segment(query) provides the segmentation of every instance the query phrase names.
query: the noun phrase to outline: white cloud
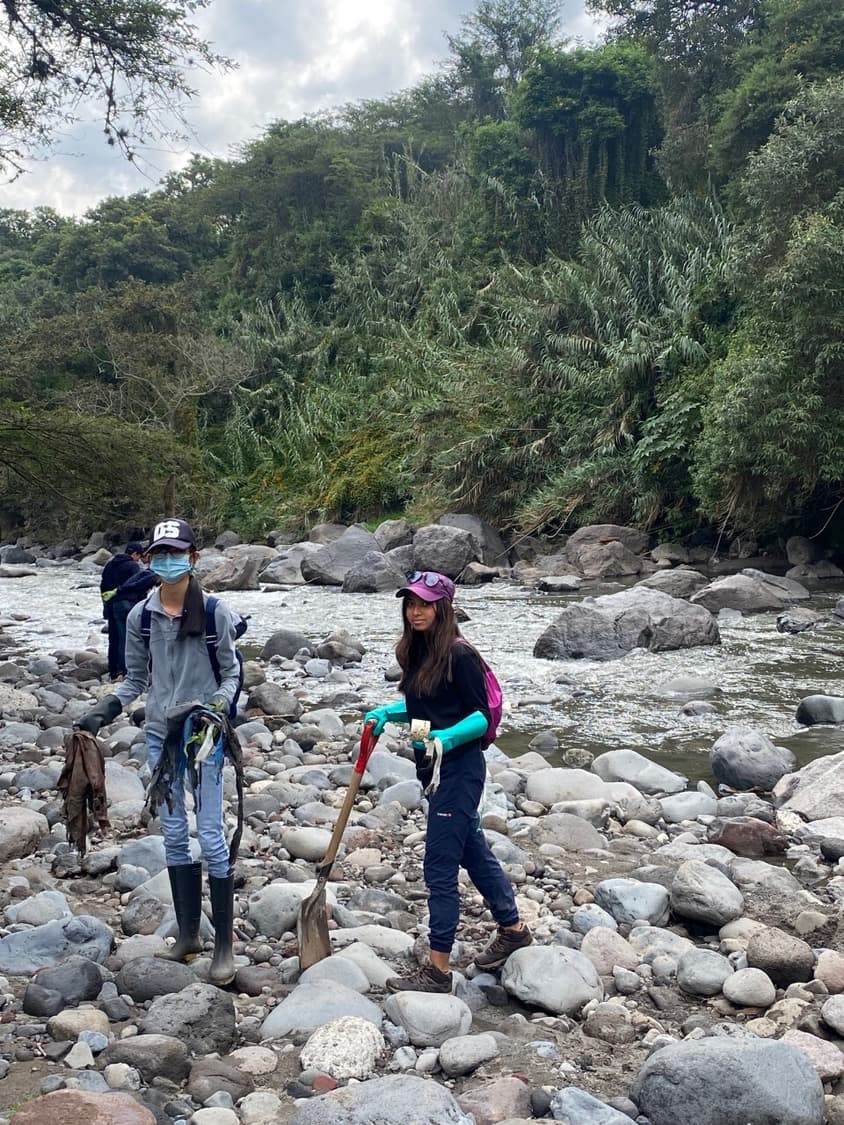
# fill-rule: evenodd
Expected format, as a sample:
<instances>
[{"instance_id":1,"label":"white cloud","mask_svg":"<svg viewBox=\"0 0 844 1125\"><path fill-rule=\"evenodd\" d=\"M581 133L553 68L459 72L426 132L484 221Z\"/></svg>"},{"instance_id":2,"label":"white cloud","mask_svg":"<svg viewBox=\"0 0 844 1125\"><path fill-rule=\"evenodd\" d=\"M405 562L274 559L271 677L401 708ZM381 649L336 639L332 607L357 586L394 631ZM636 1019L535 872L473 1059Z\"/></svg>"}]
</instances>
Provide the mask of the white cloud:
<instances>
[{"instance_id":1,"label":"white cloud","mask_svg":"<svg viewBox=\"0 0 844 1125\"><path fill-rule=\"evenodd\" d=\"M186 111L194 133L185 145L168 146L165 142L146 150L136 168L106 144L95 111L66 135L51 156L11 184L0 185L0 207L50 206L63 213L78 215L104 197L151 189L169 171L183 165L193 151L227 158L242 144L254 139L275 119L292 119L359 99L383 97L409 86L434 69L447 53L444 31L456 32L462 16L475 7L471 0L313 0L215 0L196 20L216 51L236 60L238 68L226 73L195 73L192 80L198 94ZM577 0L575 10L563 12L564 32L574 38L594 39L596 26Z\"/></svg>"}]
</instances>

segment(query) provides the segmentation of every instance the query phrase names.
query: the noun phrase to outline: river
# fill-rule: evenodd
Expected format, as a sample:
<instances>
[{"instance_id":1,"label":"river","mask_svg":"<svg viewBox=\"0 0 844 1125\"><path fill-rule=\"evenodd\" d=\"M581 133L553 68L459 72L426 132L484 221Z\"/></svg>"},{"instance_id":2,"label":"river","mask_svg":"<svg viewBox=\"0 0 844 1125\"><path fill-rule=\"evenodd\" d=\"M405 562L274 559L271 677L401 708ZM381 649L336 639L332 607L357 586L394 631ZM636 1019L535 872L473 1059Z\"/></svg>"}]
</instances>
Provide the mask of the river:
<instances>
[{"instance_id":1,"label":"river","mask_svg":"<svg viewBox=\"0 0 844 1125\"><path fill-rule=\"evenodd\" d=\"M799 699L813 693L844 695L844 625L831 625L794 636L776 632L774 613L742 617L721 614L722 645L659 654L636 650L619 660L603 663L584 661L550 662L532 657L533 644L567 602L621 588L617 584L592 585L581 593L562 596L539 595L531 589L500 581L474 588L459 587L457 601L471 618L462 629L496 669L508 704L498 744L508 753L522 753L537 730L552 729L558 734L562 751L579 746L595 754L623 747L635 749L691 777L711 780L705 751L728 726L749 724L794 750L802 763L815 756L844 749L844 730L829 727L804 730L793 719ZM399 604L393 595L351 595L330 587L302 586L274 592L240 591L223 595L231 605L251 618L244 642L259 647L274 630L291 627L318 641L335 629L344 628L367 647L361 665L350 671L351 686L370 704L382 702L394 692L383 680L399 630ZM18 651L43 652L82 647L93 633L101 646L97 573L84 563L43 569L35 576L0 580L0 618L21 617L9 630ZM690 719L679 715L680 701L663 696L660 686L679 676L701 676L715 683L715 714ZM830 611L843 586L824 583L810 603L813 610ZM337 687L312 682L314 695L335 692Z\"/></svg>"}]
</instances>

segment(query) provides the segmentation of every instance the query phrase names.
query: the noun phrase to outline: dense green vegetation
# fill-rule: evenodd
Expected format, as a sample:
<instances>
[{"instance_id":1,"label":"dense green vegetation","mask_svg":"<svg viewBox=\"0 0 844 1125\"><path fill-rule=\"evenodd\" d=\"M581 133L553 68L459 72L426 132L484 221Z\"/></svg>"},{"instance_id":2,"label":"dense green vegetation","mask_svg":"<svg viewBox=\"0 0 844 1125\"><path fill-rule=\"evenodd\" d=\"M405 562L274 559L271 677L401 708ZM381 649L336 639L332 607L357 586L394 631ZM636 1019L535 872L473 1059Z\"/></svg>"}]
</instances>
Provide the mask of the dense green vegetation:
<instances>
[{"instance_id":1,"label":"dense green vegetation","mask_svg":"<svg viewBox=\"0 0 844 1125\"><path fill-rule=\"evenodd\" d=\"M844 537L844 8L818 0L593 0L613 24L605 45L573 49L558 38L557 5L549 0L484 0L451 39L450 62L420 85L386 100L346 106L330 116L276 124L231 162L196 160L154 192L106 201L78 221L45 211L0 213L0 533L18 527L43 532L122 521L144 523L173 501L202 521L231 524L249 534L324 518L367 519L404 510L418 520L447 509L472 509L513 528L552 530L598 520L629 521L675 536L708 529L768 537L821 530L830 543Z\"/></svg>"}]
</instances>

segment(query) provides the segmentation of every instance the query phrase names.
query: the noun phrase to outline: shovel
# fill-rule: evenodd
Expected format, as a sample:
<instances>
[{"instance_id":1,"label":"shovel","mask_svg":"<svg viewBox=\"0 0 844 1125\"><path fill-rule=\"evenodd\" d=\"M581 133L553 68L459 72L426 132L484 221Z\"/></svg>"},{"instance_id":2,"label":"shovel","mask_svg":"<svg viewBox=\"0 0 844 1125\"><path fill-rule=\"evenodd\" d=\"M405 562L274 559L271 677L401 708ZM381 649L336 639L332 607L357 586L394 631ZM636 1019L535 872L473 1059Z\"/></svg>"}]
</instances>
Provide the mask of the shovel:
<instances>
[{"instance_id":1,"label":"shovel","mask_svg":"<svg viewBox=\"0 0 844 1125\"><path fill-rule=\"evenodd\" d=\"M373 734L375 724L372 720L364 726L361 737L359 753L343 804L333 830L323 862L317 870L316 886L307 899L303 901L297 923L300 972L332 954L329 938L325 888L363 773L379 737Z\"/></svg>"}]
</instances>

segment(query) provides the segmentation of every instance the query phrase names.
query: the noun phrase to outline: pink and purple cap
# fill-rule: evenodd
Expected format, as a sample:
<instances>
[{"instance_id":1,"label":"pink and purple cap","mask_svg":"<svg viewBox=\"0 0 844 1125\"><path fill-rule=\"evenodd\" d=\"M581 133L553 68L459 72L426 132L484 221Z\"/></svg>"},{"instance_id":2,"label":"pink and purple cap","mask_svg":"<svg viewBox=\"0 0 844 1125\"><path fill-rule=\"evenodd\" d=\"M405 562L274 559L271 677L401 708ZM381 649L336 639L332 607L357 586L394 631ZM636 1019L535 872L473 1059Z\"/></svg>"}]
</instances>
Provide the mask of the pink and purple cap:
<instances>
[{"instance_id":1,"label":"pink and purple cap","mask_svg":"<svg viewBox=\"0 0 844 1125\"><path fill-rule=\"evenodd\" d=\"M407 584L396 592L396 597L401 597L413 595L427 602L434 602L444 599L453 600L455 593L455 585L451 578L438 572L432 571L416 571L409 575Z\"/></svg>"}]
</instances>

